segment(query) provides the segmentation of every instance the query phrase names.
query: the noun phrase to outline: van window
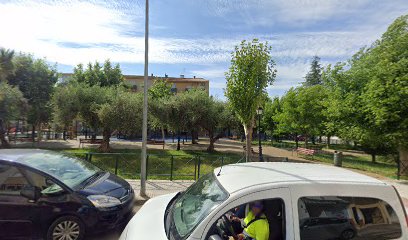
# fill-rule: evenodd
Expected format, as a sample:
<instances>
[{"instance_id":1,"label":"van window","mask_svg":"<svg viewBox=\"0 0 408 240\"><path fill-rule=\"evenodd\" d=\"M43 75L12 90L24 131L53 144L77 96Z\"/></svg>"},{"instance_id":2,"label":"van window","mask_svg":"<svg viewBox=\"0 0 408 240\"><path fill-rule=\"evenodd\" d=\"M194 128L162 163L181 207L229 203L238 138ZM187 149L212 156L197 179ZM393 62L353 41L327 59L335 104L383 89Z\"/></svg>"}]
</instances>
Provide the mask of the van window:
<instances>
[{"instance_id":1,"label":"van window","mask_svg":"<svg viewBox=\"0 0 408 240\"><path fill-rule=\"evenodd\" d=\"M395 212L389 204L381 200L373 198L351 197L343 197L329 196L327 197L304 197L299 199L298 206L300 234L301 240L321 240L338 239L369 240L384 240L400 238L402 234L401 225Z\"/></svg>"},{"instance_id":2,"label":"van window","mask_svg":"<svg viewBox=\"0 0 408 240\"><path fill-rule=\"evenodd\" d=\"M242 239L279 240L286 239L285 222L285 212L284 201L281 199L275 198L277 199L266 199L249 202L235 207L224 213L212 226L205 239L214 239L209 237L216 235L222 239L236 239L242 236Z\"/></svg>"},{"instance_id":3,"label":"van window","mask_svg":"<svg viewBox=\"0 0 408 240\"><path fill-rule=\"evenodd\" d=\"M15 167L10 165L0 164L0 195L20 195L20 191L26 186L29 185L26 179L22 173Z\"/></svg>"}]
</instances>

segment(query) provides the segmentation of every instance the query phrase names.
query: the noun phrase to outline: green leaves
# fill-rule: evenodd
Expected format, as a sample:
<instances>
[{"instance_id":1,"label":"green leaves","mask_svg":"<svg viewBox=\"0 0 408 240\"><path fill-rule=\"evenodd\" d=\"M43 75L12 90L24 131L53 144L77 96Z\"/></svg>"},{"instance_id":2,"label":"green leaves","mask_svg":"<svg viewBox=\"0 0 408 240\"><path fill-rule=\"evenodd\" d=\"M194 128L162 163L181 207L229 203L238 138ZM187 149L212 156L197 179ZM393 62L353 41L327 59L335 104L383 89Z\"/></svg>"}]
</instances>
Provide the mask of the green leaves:
<instances>
[{"instance_id":1,"label":"green leaves","mask_svg":"<svg viewBox=\"0 0 408 240\"><path fill-rule=\"evenodd\" d=\"M113 68L109 59L104 62L103 67L97 62L93 63L88 63L87 67L88 68L84 69L83 64L78 64L74 69L73 80L79 83L85 83L91 86L97 85L103 87L112 86L116 86L122 84L124 79L120 67L117 63Z\"/></svg>"},{"instance_id":2,"label":"green leaves","mask_svg":"<svg viewBox=\"0 0 408 240\"><path fill-rule=\"evenodd\" d=\"M272 59L270 52L271 48L267 43L260 43L256 38L250 42L242 41L240 45L235 47L235 52L232 53L231 65L228 72L226 74L227 86L225 90L225 95L228 99L232 109L243 124L248 126L252 124L256 110L266 94L266 88L274 82L276 75L275 63Z\"/></svg>"}]
</instances>

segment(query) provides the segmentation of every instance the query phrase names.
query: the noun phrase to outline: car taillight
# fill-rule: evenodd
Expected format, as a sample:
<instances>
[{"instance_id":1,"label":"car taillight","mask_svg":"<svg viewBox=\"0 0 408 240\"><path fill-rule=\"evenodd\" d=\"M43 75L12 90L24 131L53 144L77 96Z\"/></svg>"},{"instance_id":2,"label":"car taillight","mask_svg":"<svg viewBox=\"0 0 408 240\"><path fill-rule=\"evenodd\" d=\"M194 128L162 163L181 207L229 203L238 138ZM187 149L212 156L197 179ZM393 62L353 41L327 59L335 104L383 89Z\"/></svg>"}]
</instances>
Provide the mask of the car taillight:
<instances>
[{"instance_id":1,"label":"car taillight","mask_svg":"<svg viewBox=\"0 0 408 240\"><path fill-rule=\"evenodd\" d=\"M392 186L394 189L400 201L401 205L403 208L403 210L406 222L406 227L408 227L408 218L405 206L403 201L400 195L395 186Z\"/></svg>"}]
</instances>

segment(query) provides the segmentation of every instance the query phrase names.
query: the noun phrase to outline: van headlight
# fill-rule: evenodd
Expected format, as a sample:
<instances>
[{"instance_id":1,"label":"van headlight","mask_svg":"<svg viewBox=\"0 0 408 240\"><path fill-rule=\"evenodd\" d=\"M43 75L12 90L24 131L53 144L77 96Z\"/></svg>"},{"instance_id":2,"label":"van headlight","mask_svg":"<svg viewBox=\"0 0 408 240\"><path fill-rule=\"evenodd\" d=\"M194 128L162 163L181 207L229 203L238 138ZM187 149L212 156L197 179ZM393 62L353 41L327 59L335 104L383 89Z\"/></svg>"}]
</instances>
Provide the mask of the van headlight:
<instances>
[{"instance_id":1,"label":"van headlight","mask_svg":"<svg viewBox=\"0 0 408 240\"><path fill-rule=\"evenodd\" d=\"M116 206L121 204L120 200L116 198L111 196L101 195L91 195L87 197L92 203L96 208L108 208Z\"/></svg>"}]
</instances>

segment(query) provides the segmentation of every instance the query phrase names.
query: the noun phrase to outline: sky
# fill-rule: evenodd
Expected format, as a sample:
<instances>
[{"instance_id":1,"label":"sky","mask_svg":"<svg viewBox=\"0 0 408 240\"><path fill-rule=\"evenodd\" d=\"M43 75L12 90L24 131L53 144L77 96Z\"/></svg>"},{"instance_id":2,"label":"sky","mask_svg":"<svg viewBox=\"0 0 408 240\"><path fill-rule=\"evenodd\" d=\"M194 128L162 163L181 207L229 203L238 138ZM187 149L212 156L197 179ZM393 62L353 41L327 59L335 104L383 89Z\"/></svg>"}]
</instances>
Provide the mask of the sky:
<instances>
[{"instance_id":1,"label":"sky","mask_svg":"<svg viewBox=\"0 0 408 240\"><path fill-rule=\"evenodd\" d=\"M323 65L331 64L349 59L357 50L374 42L397 17L408 13L408 0L150 0L150 29L149 74L176 76L183 74L187 77L197 76L210 79L210 94L224 100L225 74L230 64L231 53L240 41L256 38L268 42L272 49L271 54L276 63L277 75L276 82L267 89L270 96L282 96L288 89L299 85L308 70L311 58L315 55L320 57ZM108 59L121 65L123 74L132 74L143 75L144 53L144 19L145 0L102 1L97 0L85 1L72 0L68 1L46 0L0 0L0 46L32 54L39 58L45 58L51 64L56 64L59 72L72 72L74 65Z\"/></svg>"}]
</instances>

